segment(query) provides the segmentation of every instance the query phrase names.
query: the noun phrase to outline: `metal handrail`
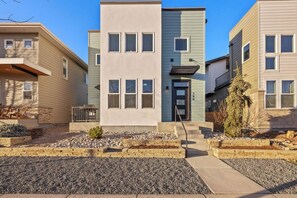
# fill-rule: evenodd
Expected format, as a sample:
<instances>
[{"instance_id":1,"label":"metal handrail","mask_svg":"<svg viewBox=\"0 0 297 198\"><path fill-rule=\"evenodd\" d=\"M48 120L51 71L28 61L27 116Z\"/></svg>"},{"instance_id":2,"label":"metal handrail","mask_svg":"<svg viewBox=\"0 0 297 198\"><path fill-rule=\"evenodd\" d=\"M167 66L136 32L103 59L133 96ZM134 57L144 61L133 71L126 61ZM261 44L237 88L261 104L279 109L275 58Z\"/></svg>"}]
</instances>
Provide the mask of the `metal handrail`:
<instances>
[{"instance_id":1,"label":"metal handrail","mask_svg":"<svg viewBox=\"0 0 297 198\"><path fill-rule=\"evenodd\" d=\"M186 137L186 159L188 155L188 133L183 120L182 120L181 116L179 112L179 110L176 104L175 107L175 122L177 122L177 114L179 118L179 119L182 124L182 126L184 130Z\"/></svg>"}]
</instances>

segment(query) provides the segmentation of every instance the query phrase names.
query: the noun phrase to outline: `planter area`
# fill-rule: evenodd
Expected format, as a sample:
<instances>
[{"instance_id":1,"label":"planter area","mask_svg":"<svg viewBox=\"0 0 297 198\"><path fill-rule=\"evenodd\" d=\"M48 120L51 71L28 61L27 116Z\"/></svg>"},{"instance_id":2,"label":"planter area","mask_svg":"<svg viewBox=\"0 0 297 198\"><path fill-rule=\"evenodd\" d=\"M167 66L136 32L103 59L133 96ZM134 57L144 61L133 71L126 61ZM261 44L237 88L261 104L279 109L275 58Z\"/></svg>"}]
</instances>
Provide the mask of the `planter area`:
<instances>
[{"instance_id":1,"label":"planter area","mask_svg":"<svg viewBox=\"0 0 297 198\"><path fill-rule=\"evenodd\" d=\"M23 144L32 140L31 136L26 136L22 137L14 137L0 138L0 146L9 147L14 146L19 144Z\"/></svg>"}]
</instances>

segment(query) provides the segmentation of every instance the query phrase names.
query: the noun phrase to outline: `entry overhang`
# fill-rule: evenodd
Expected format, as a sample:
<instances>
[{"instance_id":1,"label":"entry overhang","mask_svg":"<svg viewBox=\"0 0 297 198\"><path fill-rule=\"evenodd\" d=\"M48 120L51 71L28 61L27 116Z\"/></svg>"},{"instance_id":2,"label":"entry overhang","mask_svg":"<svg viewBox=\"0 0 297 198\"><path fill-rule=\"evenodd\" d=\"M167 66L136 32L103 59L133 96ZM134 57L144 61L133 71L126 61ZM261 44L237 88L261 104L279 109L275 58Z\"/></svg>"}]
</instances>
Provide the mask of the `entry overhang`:
<instances>
[{"instance_id":1,"label":"entry overhang","mask_svg":"<svg viewBox=\"0 0 297 198\"><path fill-rule=\"evenodd\" d=\"M198 65L194 66L172 66L172 68L170 72L170 75L194 75L200 68L200 66Z\"/></svg>"},{"instance_id":2,"label":"entry overhang","mask_svg":"<svg viewBox=\"0 0 297 198\"><path fill-rule=\"evenodd\" d=\"M38 76L51 76L51 71L33 63L29 61L24 58L0 58L0 72L9 74L10 73L14 73L23 72Z\"/></svg>"}]
</instances>

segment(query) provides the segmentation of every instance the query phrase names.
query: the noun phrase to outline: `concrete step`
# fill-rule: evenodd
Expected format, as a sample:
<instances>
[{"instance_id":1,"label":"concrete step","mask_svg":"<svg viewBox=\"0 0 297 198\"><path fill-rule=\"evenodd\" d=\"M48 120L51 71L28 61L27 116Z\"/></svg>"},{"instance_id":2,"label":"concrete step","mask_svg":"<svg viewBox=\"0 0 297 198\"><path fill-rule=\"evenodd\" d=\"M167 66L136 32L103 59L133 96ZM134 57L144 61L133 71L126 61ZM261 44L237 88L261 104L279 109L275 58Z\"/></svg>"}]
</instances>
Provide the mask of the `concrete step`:
<instances>
[{"instance_id":1,"label":"concrete step","mask_svg":"<svg viewBox=\"0 0 297 198\"><path fill-rule=\"evenodd\" d=\"M200 140L198 139L203 140L204 140L204 135L202 134L188 134L188 140ZM183 134L178 136L179 138L184 140L186 137L186 136L187 135Z\"/></svg>"}]
</instances>

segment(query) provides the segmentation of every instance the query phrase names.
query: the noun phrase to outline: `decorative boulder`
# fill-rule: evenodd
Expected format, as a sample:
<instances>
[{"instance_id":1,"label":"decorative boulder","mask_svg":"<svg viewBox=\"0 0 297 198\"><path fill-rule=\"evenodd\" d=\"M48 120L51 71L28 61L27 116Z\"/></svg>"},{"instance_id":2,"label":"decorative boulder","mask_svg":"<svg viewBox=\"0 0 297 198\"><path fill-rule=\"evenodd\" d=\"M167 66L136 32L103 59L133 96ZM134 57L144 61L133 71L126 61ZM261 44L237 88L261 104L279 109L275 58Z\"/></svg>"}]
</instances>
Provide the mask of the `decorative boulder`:
<instances>
[{"instance_id":1,"label":"decorative boulder","mask_svg":"<svg viewBox=\"0 0 297 198\"><path fill-rule=\"evenodd\" d=\"M293 139L295 135L295 131L288 131L286 135L286 138L291 139Z\"/></svg>"}]
</instances>

